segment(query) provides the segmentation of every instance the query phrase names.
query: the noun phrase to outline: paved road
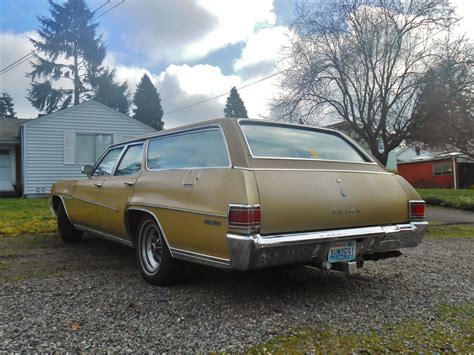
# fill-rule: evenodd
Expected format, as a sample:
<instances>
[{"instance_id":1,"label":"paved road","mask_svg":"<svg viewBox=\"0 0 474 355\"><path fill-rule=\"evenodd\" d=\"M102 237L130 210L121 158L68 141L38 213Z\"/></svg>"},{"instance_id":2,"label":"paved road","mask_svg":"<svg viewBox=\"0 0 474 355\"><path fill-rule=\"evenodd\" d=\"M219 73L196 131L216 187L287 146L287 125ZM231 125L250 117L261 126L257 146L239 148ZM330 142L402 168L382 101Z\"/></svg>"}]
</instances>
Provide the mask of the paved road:
<instances>
[{"instance_id":1,"label":"paved road","mask_svg":"<svg viewBox=\"0 0 474 355\"><path fill-rule=\"evenodd\" d=\"M428 221L432 222L436 222L444 224L467 224L474 225L474 212L441 207L427 207L427 217Z\"/></svg>"}]
</instances>

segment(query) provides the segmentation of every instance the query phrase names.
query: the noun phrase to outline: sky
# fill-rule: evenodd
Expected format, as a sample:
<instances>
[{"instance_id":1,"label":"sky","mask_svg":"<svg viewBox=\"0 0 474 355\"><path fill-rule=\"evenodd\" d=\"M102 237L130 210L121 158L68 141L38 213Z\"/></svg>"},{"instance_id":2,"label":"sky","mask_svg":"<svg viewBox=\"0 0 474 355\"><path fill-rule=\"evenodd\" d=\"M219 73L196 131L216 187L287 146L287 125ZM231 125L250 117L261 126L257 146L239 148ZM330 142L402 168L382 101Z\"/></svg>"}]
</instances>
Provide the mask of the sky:
<instances>
[{"instance_id":1,"label":"sky","mask_svg":"<svg viewBox=\"0 0 474 355\"><path fill-rule=\"evenodd\" d=\"M100 18L98 32L102 35L107 47L107 55L104 64L116 70L119 81L127 80L130 92L134 92L137 84L144 73L149 75L160 93L165 114L163 119L167 128L202 120L222 117L226 96L177 112L171 112L229 91L232 86L240 87L248 85L277 72L281 49L289 44L290 31L288 25L294 16L295 0L126 0L122 4ZM26 54L33 48L28 38L36 37L35 30L38 26L37 16L48 16L48 0L0 0L0 69ZM13 97L17 114L20 118L35 118L39 112L25 99L31 80L24 75L30 71L32 66L27 62L0 76L0 91L7 92ZM278 75L269 79L239 90L251 118L269 117L269 102L278 94ZM474 0L451 0L463 18L460 25L462 30L474 39ZM85 0L91 9L96 9L107 0ZM118 4L122 0L112 0L100 10L105 11Z\"/></svg>"}]
</instances>

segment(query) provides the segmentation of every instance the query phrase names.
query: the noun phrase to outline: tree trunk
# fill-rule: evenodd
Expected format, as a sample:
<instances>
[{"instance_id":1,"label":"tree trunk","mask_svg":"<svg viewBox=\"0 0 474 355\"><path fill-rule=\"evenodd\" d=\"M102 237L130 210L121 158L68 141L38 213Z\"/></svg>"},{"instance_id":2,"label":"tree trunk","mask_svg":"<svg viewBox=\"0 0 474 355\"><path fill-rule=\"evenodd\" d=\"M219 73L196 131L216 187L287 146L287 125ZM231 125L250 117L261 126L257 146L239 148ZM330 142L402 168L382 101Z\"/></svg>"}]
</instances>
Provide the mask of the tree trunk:
<instances>
[{"instance_id":1,"label":"tree trunk","mask_svg":"<svg viewBox=\"0 0 474 355\"><path fill-rule=\"evenodd\" d=\"M80 91L79 93L80 87L80 80L78 70L79 70L78 65L78 57L77 53L76 46L74 46L74 106L79 104L80 102Z\"/></svg>"}]
</instances>

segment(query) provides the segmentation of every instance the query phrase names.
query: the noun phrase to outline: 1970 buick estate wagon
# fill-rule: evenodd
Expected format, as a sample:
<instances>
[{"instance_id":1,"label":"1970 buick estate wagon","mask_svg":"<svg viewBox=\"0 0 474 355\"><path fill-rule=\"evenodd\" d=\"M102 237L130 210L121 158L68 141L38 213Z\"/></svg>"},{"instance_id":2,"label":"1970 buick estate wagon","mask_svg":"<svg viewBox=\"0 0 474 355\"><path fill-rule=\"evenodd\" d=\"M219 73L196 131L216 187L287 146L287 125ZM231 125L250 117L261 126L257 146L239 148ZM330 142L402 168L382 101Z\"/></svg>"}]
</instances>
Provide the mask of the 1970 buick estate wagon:
<instances>
[{"instance_id":1,"label":"1970 buick estate wagon","mask_svg":"<svg viewBox=\"0 0 474 355\"><path fill-rule=\"evenodd\" d=\"M401 248L418 246L426 230L425 204L415 190L401 177L389 172L349 138L336 131L302 126L247 119L218 119L168 130L112 146L103 154L94 167L82 167L88 178L55 183L51 189L50 206L57 218L60 235L65 243L80 241L83 232L91 232L135 248L141 271L145 279L154 284L166 285L179 277L183 260L225 268L244 270L289 264L308 264L324 268L352 272L365 261L399 256Z\"/></svg>"}]
</instances>

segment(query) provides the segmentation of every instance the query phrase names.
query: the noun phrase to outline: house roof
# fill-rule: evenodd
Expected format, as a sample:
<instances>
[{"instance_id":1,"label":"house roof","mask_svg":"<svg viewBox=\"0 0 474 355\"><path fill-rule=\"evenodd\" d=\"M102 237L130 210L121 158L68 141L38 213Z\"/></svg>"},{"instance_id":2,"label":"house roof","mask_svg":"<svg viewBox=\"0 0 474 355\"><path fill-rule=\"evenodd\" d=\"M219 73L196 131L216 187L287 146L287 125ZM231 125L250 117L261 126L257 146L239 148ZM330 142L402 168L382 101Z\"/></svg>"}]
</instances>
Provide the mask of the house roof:
<instances>
[{"instance_id":1,"label":"house roof","mask_svg":"<svg viewBox=\"0 0 474 355\"><path fill-rule=\"evenodd\" d=\"M20 125L21 125L29 121L28 119L18 119L0 119L0 143L16 144L20 144Z\"/></svg>"},{"instance_id":2,"label":"house roof","mask_svg":"<svg viewBox=\"0 0 474 355\"><path fill-rule=\"evenodd\" d=\"M69 107L65 109L33 119L23 123L22 125L27 125L31 124L62 114L70 112L85 106L92 105L96 105L100 106L105 109L125 118L148 129L155 130L155 128L151 127L140 121L130 117L103 104L99 102L93 100L89 100L78 105Z\"/></svg>"}]
</instances>

